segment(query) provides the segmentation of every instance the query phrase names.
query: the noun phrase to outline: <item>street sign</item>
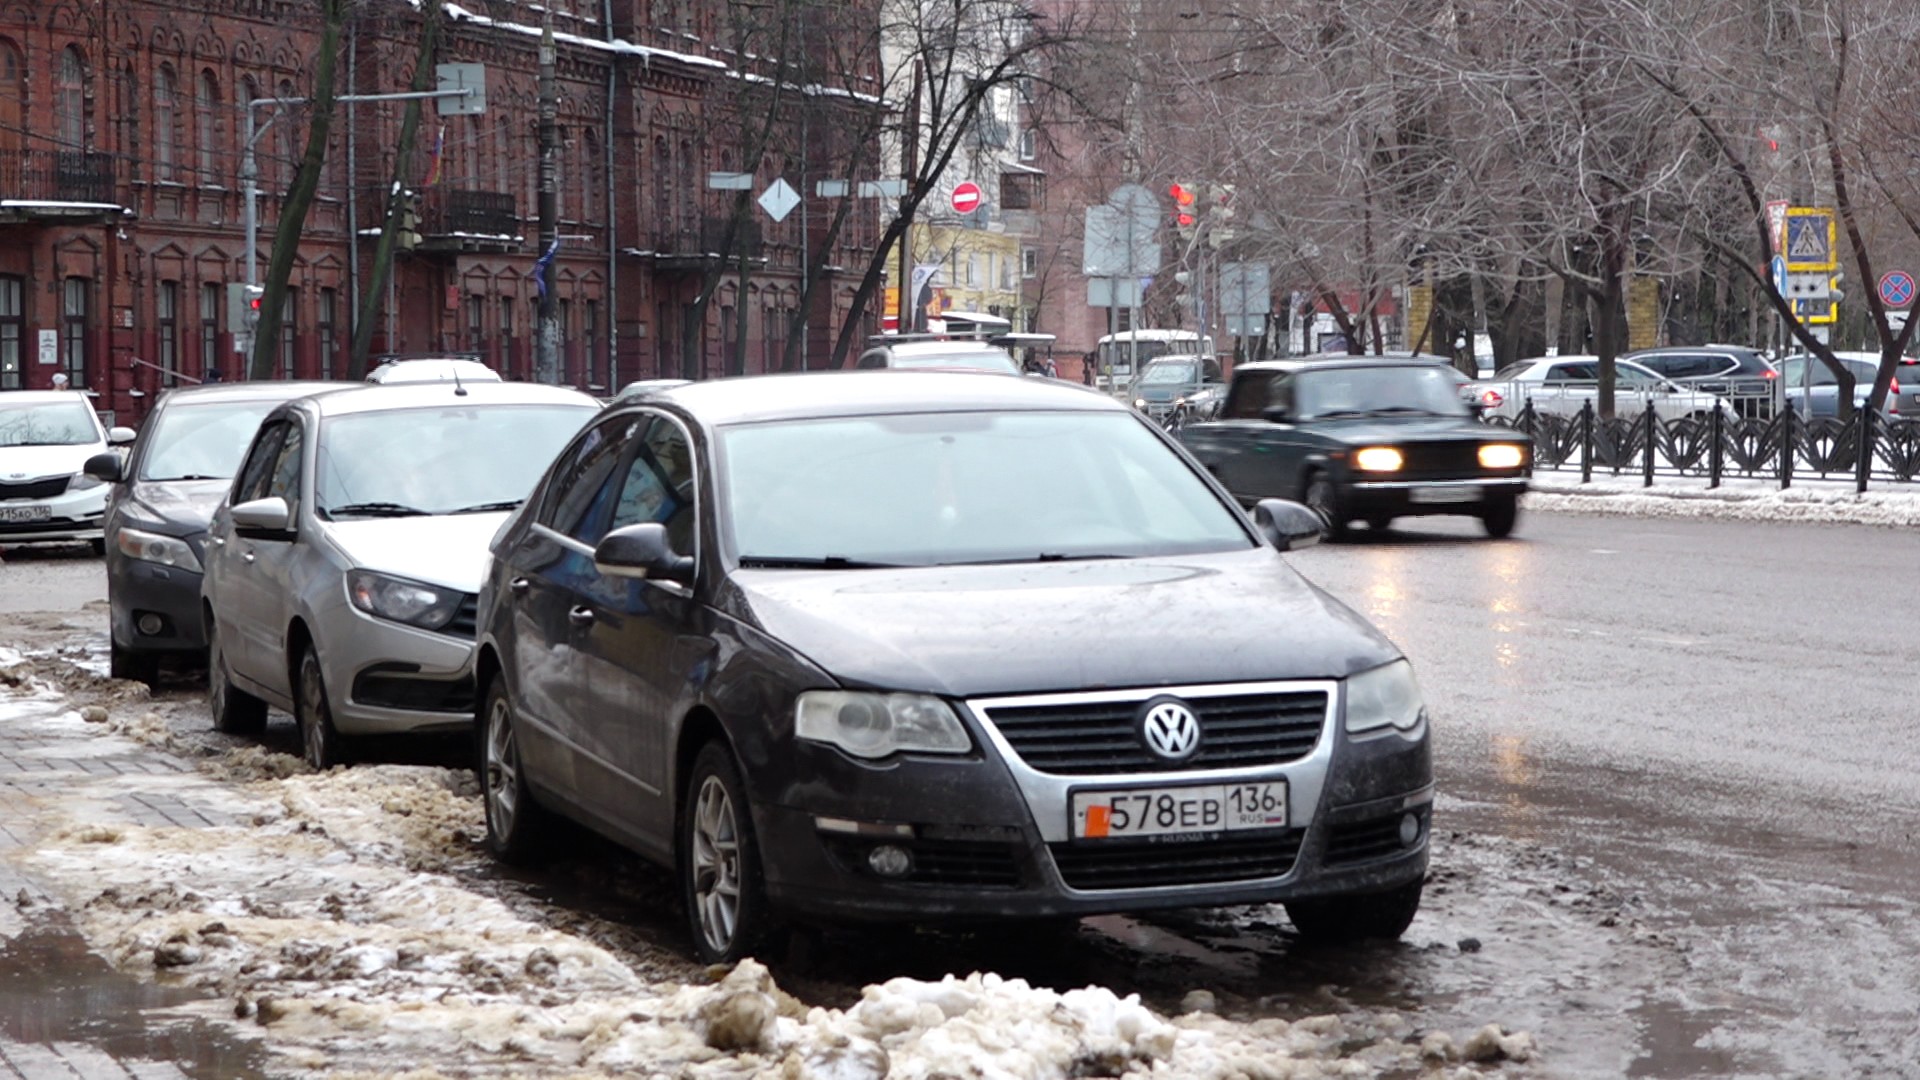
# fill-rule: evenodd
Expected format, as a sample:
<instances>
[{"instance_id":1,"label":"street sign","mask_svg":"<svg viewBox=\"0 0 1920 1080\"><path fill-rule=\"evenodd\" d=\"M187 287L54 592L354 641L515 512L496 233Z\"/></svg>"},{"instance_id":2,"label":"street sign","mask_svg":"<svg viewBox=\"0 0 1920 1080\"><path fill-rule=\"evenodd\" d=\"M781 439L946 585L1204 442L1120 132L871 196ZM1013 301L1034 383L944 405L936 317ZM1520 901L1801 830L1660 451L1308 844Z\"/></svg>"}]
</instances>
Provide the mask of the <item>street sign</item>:
<instances>
[{"instance_id":1,"label":"street sign","mask_svg":"<svg viewBox=\"0 0 1920 1080\"><path fill-rule=\"evenodd\" d=\"M1890 308L1905 309L1913 302L1915 295L1915 278L1905 270L1893 270L1882 275L1878 284L1878 292L1883 303Z\"/></svg>"},{"instance_id":2,"label":"street sign","mask_svg":"<svg viewBox=\"0 0 1920 1080\"><path fill-rule=\"evenodd\" d=\"M448 96L435 99L438 115L483 115L487 110L485 67L477 63L442 63L435 66L437 90L443 93L451 91L470 91L462 96Z\"/></svg>"},{"instance_id":3,"label":"street sign","mask_svg":"<svg viewBox=\"0 0 1920 1080\"><path fill-rule=\"evenodd\" d=\"M1788 272L1786 287L1783 291L1783 296L1796 301L1805 300L1817 300L1828 301L1831 295L1831 275L1821 271Z\"/></svg>"},{"instance_id":4,"label":"street sign","mask_svg":"<svg viewBox=\"0 0 1920 1080\"><path fill-rule=\"evenodd\" d=\"M1102 307L1131 308L1140 306L1142 302L1142 291L1139 279L1124 277L1098 277L1086 279L1087 301L1089 307Z\"/></svg>"},{"instance_id":5,"label":"street sign","mask_svg":"<svg viewBox=\"0 0 1920 1080\"><path fill-rule=\"evenodd\" d=\"M970 214L980 207L983 197L982 188L970 181L963 181L954 188L951 198L951 205L956 212L963 214Z\"/></svg>"},{"instance_id":6,"label":"street sign","mask_svg":"<svg viewBox=\"0 0 1920 1080\"><path fill-rule=\"evenodd\" d=\"M782 178L777 178L762 194L757 201L770 218L777 223L785 219L800 202L799 194Z\"/></svg>"},{"instance_id":7,"label":"street sign","mask_svg":"<svg viewBox=\"0 0 1920 1080\"><path fill-rule=\"evenodd\" d=\"M1785 246L1785 225L1790 202L1782 200L1766 203L1769 242L1772 252L1777 256L1783 254Z\"/></svg>"},{"instance_id":8,"label":"street sign","mask_svg":"<svg viewBox=\"0 0 1920 1080\"><path fill-rule=\"evenodd\" d=\"M1785 257L1790 270L1831 270L1836 268L1835 251L1835 227L1834 214L1831 209L1795 207L1787 210Z\"/></svg>"},{"instance_id":9,"label":"street sign","mask_svg":"<svg viewBox=\"0 0 1920 1080\"><path fill-rule=\"evenodd\" d=\"M1789 284L1789 273L1785 257L1777 254L1770 261L1770 273L1775 290L1784 297L1788 294Z\"/></svg>"}]
</instances>

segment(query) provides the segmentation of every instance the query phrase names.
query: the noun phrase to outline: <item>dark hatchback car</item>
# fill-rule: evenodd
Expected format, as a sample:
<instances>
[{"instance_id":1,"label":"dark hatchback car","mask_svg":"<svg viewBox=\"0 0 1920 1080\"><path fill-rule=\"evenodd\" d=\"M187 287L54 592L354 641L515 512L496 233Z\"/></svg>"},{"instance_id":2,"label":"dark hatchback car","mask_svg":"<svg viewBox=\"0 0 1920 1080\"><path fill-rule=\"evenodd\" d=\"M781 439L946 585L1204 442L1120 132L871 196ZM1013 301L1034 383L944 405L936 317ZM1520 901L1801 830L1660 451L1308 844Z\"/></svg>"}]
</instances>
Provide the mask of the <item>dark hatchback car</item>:
<instances>
[{"instance_id":1,"label":"dark hatchback car","mask_svg":"<svg viewBox=\"0 0 1920 1080\"><path fill-rule=\"evenodd\" d=\"M111 639L110 670L114 677L154 681L163 657L198 657L206 648L200 600L207 526L264 417L283 401L353 383L262 381L183 387L166 391L145 421L124 461L116 452L97 455L87 463L87 474L114 484L104 525Z\"/></svg>"},{"instance_id":2,"label":"dark hatchback car","mask_svg":"<svg viewBox=\"0 0 1920 1080\"><path fill-rule=\"evenodd\" d=\"M1383 530L1400 516L1448 514L1477 516L1490 536L1505 537L1513 530L1531 469L1531 442L1524 434L1479 423L1461 399L1457 380L1447 365L1420 359L1353 358L1252 363L1237 368L1219 421L1187 426L1179 436L1193 455L1243 503L1274 497L1302 500L1324 517L1332 534L1339 535L1356 519Z\"/></svg>"},{"instance_id":3,"label":"dark hatchback car","mask_svg":"<svg viewBox=\"0 0 1920 1080\"><path fill-rule=\"evenodd\" d=\"M1329 939L1399 936L1416 913L1427 863L1432 781L1427 714L1410 664L1371 624L1297 575L1277 551L1318 540L1321 521L1301 505L1272 500L1247 515L1149 420L1105 395L1055 382L963 373L860 372L767 376L688 385L604 414L559 455L521 512L500 530L480 604L478 737L490 849L506 860L540 855L548 812L574 819L677 871L698 954L709 961L741 957L789 919L884 920L1054 917L1184 906L1283 901L1303 934Z\"/></svg>"}]
</instances>

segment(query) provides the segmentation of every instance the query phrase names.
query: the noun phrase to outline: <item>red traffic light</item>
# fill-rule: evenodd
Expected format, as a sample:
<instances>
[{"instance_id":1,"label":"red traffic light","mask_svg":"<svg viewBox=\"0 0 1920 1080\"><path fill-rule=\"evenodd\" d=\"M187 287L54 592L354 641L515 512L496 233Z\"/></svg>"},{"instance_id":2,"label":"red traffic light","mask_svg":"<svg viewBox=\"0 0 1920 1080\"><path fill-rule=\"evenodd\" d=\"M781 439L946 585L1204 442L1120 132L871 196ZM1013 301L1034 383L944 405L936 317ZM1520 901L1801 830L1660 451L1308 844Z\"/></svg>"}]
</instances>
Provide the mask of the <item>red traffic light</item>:
<instances>
[{"instance_id":1,"label":"red traffic light","mask_svg":"<svg viewBox=\"0 0 1920 1080\"><path fill-rule=\"evenodd\" d=\"M1178 206L1184 207L1193 205L1196 200L1196 195L1190 187L1179 183L1175 183L1169 186L1169 193L1171 197Z\"/></svg>"},{"instance_id":2,"label":"red traffic light","mask_svg":"<svg viewBox=\"0 0 1920 1080\"><path fill-rule=\"evenodd\" d=\"M1176 222L1181 227L1190 227L1194 225L1196 220L1195 216L1189 212L1182 211L1176 215Z\"/></svg>"}]
</instances>

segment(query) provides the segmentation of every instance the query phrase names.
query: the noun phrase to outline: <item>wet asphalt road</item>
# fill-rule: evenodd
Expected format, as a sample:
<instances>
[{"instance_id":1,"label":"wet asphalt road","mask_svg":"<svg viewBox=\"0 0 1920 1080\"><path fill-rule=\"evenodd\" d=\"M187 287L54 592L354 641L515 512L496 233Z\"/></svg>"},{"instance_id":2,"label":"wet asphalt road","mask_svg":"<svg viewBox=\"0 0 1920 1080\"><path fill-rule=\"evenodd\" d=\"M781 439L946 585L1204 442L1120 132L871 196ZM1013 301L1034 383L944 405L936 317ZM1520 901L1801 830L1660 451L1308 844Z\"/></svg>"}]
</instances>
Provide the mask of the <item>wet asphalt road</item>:
<instances>
[{"instance_id":1,"label":"wet asphalt road","mask_svg":"<svg viewBox=\"0 0 1920 1080\"><path fill-rule=\"evenodd\" d=\"M809 974L781 972L803 997L830 1000L867 980L989 967L1064 987L1098 980L1166 1007L1193 986L1218 990L1229 1013L1300 1012L1324 1001L1397 1008L1445 1025L1498 1019L1541 1035L1548 1076L1920 1076L1920 836L1920 715L1903 692L1914 671L1911 571L1920 542L1909 532L1861 527L1531 515L1511 542L1486 542L1470 522L1435 519L1295 555L1300 571L1377 622L1415 660L1434 710L1441 787L1436 885L1406 944L1339 956L1291 950L1279 915L1194 913L1093 921L1078 934L993 934L959 939L865 934L815 945ZM672 949L678 928L653 916L665 884L645 871L604 873L592 853L563 863L534 888L569 905L632 920ZM0 572L0 610L73 610L104 594L97 561L82 555L10 553Z\"/></svg>"}]
</instances>

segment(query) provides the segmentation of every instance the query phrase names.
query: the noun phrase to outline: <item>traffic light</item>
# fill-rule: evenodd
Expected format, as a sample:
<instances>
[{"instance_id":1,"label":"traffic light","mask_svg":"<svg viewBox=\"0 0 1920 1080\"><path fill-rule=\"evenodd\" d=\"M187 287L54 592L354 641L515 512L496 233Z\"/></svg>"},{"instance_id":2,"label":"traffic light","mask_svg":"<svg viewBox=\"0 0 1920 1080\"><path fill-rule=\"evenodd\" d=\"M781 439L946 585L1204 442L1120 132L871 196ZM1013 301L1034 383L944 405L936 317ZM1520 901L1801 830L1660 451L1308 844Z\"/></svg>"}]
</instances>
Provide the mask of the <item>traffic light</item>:
<instances>
[{"instance_id":1,"label":"traffic light","mask_svg":"<svg viewBox=\"0 0 1920 1080\"><path fill-rule=\"evenodd\" d=\"M1828 297L1832 303L1837 305L1844 296L1840 285L1845 277L1844 273L1836 273L1830 278L1829 283Z\"/></svg>"},{"instance_id":2,"label":"traffic light","mask_svg":"<svg viewBox=\"0 0 1920 1080\"><path fill-rule=\"evenodd\" d=\"M261 286L238 283L230 283L227 287L227 298L228 306L227 321L229 332L237 334L246 331L251 331L257 324L260 312L261 297L264 291Z\"/></svg>"},{"instance_id":3,"label":"traffic light","mask_svg":"<svg viewBox=\"0 0 1920 1080\"><path fill-rule=\"evenodd\" d=\"M1192 183L1176 182L1169 186L1169 194L1174 203L1174 220L1180 239L1192 241L1197 225L1195 206L1197 199L1196 188Z\"/></svg>"},{"instance_id":4,"label":"traffic light","mask_svg":"<svg viewBox=\"0 0 1920 1080\"><path fill-rule=\"evenodd\" d=\"M1216 248L1234 239L1235 235L1231 225L1236 213L1233 203L1235 187L1230 184L1211 184L1208 190L1207 204L1209 243Z\"/></svg>"}]
</instances>

